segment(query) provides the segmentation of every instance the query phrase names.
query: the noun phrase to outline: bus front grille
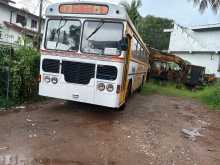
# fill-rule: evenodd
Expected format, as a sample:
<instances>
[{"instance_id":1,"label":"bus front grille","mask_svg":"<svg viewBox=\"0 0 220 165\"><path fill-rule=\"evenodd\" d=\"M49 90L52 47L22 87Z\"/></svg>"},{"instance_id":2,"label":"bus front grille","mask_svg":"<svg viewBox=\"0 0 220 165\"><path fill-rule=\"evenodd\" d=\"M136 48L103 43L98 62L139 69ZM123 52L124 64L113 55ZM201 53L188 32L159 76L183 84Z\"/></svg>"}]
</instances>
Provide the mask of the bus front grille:
<instances>
[{"instance_id":1,"label":"bus front grille","mask_svg":"<svg viewBox=\"0 0 220 165\"><path fill-rule=\"evenodd\" d=\"M42 68L44 72L57 73L59 73L60 65L60 61L59 60L49 59L44 59L42 63Z\"/></svg>"},{"instance_id":2,"label":"bus front grille","mask_svg":"<svg viewBox=\"0 0 220 165\"><path fill-rule=\"evenodd\" d=\"M84 63L68 61L63 61L62 64L62 74L64 74L64 78L66 82L70 83L81 84L85 85L89 84L90 80L95 77L95 64Z\"/></svg>"},{"instance_id":3,"label":"bus front grille","mask_svg":"<svg viewBox=\"0 0 220 165\"><path fill-rule=\"evenodd\" d=\"M113 81L117 79L117 76L118 72L116 67L114 66L102 65L98 65L97 68L97 79L106 80Z\"/></svg>"}]
</instances>

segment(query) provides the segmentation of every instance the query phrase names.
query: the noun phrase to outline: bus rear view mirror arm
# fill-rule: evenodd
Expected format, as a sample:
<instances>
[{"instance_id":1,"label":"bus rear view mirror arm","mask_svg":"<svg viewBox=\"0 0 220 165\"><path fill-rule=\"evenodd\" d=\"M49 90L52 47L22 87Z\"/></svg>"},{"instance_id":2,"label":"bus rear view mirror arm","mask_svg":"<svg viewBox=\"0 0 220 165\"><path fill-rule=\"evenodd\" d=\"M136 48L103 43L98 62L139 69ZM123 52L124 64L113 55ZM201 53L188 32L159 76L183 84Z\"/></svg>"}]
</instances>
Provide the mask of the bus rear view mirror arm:
<instances>
[{"instance_id":1,"label":"bus rear view mirror arm","mask_svg":"<svg viewBox=\"0 0 220 165\"><path fill-rule=\"evenodd\" d=\"M127 51L128 49L128 38L126 37L124 37L121 42L121 50L123 51Z\"/></svg>"}]
</instances>

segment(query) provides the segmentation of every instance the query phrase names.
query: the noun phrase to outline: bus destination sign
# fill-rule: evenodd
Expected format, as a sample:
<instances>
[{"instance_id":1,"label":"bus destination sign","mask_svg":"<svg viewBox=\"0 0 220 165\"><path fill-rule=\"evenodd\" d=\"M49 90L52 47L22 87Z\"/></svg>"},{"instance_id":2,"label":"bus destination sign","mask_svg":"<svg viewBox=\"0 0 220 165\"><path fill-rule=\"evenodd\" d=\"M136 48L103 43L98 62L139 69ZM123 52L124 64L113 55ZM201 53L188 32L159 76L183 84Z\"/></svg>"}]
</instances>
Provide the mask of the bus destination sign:
<instances>
[{"instance_id":1,"label":"bus destination sign","mask_svg":"<svg viewBox=\"0 0 220 165\"><path fill-rule=\"evenodd\" d=\"M104 5L90 4L61 4L59 8L59 12L63 14L91 14L102 15L106 15L108 14L108 10L109 10L108 6Z\"/></svg>"}]
</instances>

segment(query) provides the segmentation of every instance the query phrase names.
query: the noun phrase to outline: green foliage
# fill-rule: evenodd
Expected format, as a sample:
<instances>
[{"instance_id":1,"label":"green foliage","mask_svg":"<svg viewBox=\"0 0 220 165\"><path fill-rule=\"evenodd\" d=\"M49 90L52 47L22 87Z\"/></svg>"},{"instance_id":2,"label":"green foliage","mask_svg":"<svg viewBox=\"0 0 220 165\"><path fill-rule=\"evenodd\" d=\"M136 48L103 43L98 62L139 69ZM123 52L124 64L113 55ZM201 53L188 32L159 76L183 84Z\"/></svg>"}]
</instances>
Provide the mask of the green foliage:
<instances>
[{"instance_id":1,"label":"green foliage","mask_svg":"<svg viewBox=\"0 0 220 165\"><path fill-rule=\"evenodd\" d=\"M142 18L142 22L141 20L138 30L139 28L139 32L143 39L145 43L149 44L152 47L161 50L167 50L169 45L170 35L169 33L164 33L164 29L168 29L173 27L173 21L168 19L151 16L147 16L144 18Z\"/></svg>"},{"instance_id":2,"label":"green foliage","mask_svg":"<svg viewBox=\"0 0 220 165\"><path fill-rule=\"evenodd\" d=\"M136 27L138 26L138 23L141 19L141 17L138 11L138 10L142 5L142 4L141 0L132 0L130 4L126 1L122 1L121 4L123 6L124 6L130 18Z\"/></svg>"},{"instance_id":3,"label":"green foliage","mask_svg":"<svg viewBox=\"0 0 220 165\"><path fill-rule=\"evenodd\" d=\"M0 97L0 108L3 107L8 108L6 107L10 107L14 105L16 105L14 104L16 103L11 100L7 100L6 98ZM1 110L0 109L0 111L1 111Z\"/></svg>"},{"instance_id":4,"label":"green foliage","mask_svg":"<svg viewBox=\"0 0 220 165\"><path fill-rule=\"evenodd\" d=\"M11 51L5 51L4 49L0 49L2 52L0 58L0 69L2 69L6 66L8 66L10 70L10 87L9 94L10 100L13 100L13 102L17 102L19 103L29 99L36 96L37 94L38 84L37 80L40 57L39 53L35 50L31 48L23 47L19 48L14 51L10 50ZM4 84L0 84L0 92L5 90L5 86ZM5 97L4 93L0 93L0 96Z\"/></svg>"},{"instance_id":5,"label":"green foliage","mask_svg":"<svg viewBox=\"0 0 220 165\"><path fill-rule=\"evenodd\" d=\"M11 68L12 82L12 90L11 88L12 94L12 98L19 98L21 102L27 99L36 95L37 91L38 82L37 81L38 71L39 65L38 67L39 61L39 56L38 52L33 49L24 47L22 48L17 50L16 53L16 57L13 62L13 67Z\"/></svg>"},{"instance_id":6,"label":"green foliage","mask_svg":"<svg viewBox=\"0 0 220 165\"><path fill-rule=\"evenodd\" d=\"M193 91L190 90L185 88L186 87L178 88L175 84L169 83L161 84L160 82L156 81L149 81L145 86L144 91L143 89L143 94L149 95L150 94L159 94L168 96L172 96L183 97L197 100L207 105L209 108L214 109L220 109L220 82L217 82L216 84L204 87L204 88L199 90Z\"/></svg>"},{"instance_id":7,"label":"green foliage","mask_svg":"<svg viewBox=\"0 0 220 165\"><path fill-rule=\"evenodd\" d=\"M209 91L207 88L203 95L200 99L210 107L214 109L219 109L220 107L220 82L219 85L214 88L209 89Z\"/></svg>"},{"instance_id":8,"label":"green foliage","mask_svg":"<svg viewBox=\"0 0 220 165\"><path fill-rule=\"evenodd\" d=\"M193 1L195 6L199 6L199 9L202 14L205 10L206 9L209 7L211 7L214 12L217 13L219 9L220 5L220 0L190 0Z\"/></svg>"},{"instance_id":9,"label":"green foliage","mask_svg":"<svg viewBox=\"0 0 220 165\"><path fill-rule=\"evenodd\" d=\"M154 48L161 50L167 50L169 45L170 34L168 33L164 33L164 29L168 29L173 27L173 21L168 19L151 16L141 17L141 16L138 10L142 5L142 4L141 0L131 0L133 1L129 4L128 2L124 1L121 2L121 5L124 6L128 14L135 26L139 32L145 43L149 45Z\"/></svg>"}]
</instances>

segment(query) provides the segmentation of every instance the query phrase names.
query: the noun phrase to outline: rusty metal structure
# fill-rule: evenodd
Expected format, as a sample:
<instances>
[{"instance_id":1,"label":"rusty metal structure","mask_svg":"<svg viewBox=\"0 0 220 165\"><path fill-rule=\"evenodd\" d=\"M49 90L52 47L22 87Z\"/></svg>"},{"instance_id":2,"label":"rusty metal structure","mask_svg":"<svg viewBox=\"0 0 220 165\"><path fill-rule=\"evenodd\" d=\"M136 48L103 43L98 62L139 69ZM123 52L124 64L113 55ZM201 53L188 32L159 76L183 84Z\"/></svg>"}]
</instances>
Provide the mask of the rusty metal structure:
<instances>
[{"instance_id":1,"label":"rusty metal structure","mask_svg":"<svg viewBox=\"0 0 220 165\"><path fill-rule=\"evenodd\" d=\"M161 52L158 50L151 48L150 51L151 52L150 57L150 62L151 66L150 75L149 73L150 78L157 79L164 81L172 81L178 83L182 83L188 86L193 87L209 83L214 82L216 79L215 75L211 75L205 74L205 67L193 65L181 58L175 55L170 54Z\"/></svg>"}]
</instances>

